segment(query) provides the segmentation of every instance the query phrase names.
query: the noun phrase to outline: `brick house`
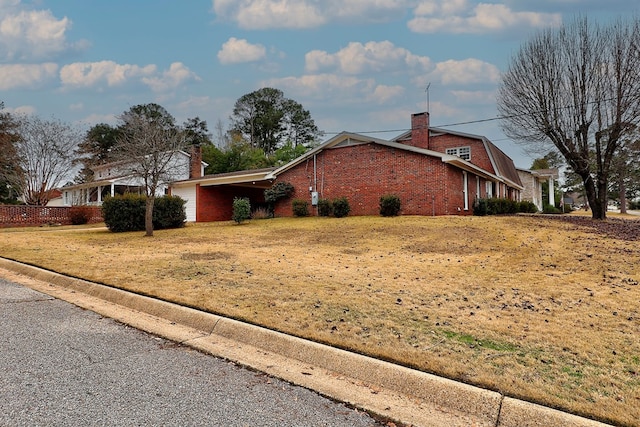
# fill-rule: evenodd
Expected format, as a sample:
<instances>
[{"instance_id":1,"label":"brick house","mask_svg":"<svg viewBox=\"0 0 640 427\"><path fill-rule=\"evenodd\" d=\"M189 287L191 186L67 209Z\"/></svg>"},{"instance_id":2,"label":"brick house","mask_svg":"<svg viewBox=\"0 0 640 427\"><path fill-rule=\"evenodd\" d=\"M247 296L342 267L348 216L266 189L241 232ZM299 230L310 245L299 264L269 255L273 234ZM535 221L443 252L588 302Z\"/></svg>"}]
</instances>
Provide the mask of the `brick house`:
<instances>
[{"instance_id":1,"label":"brick house","mask_svg":"<svg viewBox=\"0 0 640 427\"><path fill-rule=\"evenodd\" d=\"M293 197L308 200L313 207L318 198L348 197L352 215L377 215L379 211L379 200L382 195L394 194L400 197L403 215L471 215L475 198L502 197L519 201L523 187L512 160L484 137L429 127L429 113L412 114L412 129L390 141L348 132L341 133L282 167L207 176L172 183L171 193L187 199L187 220L200 222L231 219L233 197L248 197L254 207L264 203L264 190L277 182L289 182L296 188ZM276 203L275 216L292 216L291 199Z\"/></svg>"}]
</instances>

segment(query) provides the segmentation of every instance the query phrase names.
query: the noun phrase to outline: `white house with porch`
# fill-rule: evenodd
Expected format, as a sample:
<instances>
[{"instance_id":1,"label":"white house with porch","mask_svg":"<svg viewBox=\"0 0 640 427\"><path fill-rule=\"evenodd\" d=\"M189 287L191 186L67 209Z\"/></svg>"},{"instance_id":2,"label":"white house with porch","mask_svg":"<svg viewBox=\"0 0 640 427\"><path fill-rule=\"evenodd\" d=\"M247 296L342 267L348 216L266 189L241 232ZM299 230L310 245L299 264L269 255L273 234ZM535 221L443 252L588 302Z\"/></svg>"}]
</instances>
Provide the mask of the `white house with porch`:
<instances>
[{"instance_id":1,"label":"white house with porch","mask_svg":"<svg viewBox=\"0 0 640 427\"><path fill-rule=\"evenodd\" d=\"M140 194L145 194L145 186L142 178L130 175L126 162L115 162L92 167L94 174L94 181L63 187L62 192L63 204L67 206L80 205L101 205L106 197L129 193ZM175 152L167 169L168 173L164 180L160 182L156 191L156 196L162 196L169 193L169 186L171 182L185 180L203 176L206 163L202 161L201 151L199 147L194 147L190 153L183 151Z\"/></svg>"},{"instance_id":2,"label":"white house with porch","mask_svg":"<svg viewBox=\"0 0 640 427\"><path fill-rule=\"evenodd\" d=\"M544 207L544 202L542 192L542 184L545 182L549 182L549 189L548 200L546 201L550 206L555 207L555 187L554 180L559 179L559 173L558 169L543 169L532 170L516 168L524 188L521 194L522 200L532 201L541 212Z\"/></svg>"}]
</instances>

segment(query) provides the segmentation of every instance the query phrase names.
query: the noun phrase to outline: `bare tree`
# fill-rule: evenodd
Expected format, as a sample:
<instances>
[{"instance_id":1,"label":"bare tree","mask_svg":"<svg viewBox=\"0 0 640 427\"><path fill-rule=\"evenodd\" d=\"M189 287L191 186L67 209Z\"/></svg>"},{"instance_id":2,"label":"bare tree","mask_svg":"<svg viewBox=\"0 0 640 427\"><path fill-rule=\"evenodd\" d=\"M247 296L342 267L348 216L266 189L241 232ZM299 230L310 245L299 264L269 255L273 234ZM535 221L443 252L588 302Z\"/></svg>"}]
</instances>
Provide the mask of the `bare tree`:
<instances>
[{"instance_id":1,"label":"bare tree","mask_svg":"<svg viewBox=\"0 0 640 427\"><path fill-rule=\"evenodd\" d=\"M595 25L586 18L578 18L571 23L557 29L547 29L525 43L511 61L509 68L503 76L498 96L498 109L505 118L502 123L505 133L521 144L553 144L566 160L569 167L582 179L594 219L606 219L608 182L613 160L617 153L620 141L634 131L640 122L640 26L639 20L619 20L608 26Z\"/></svg>"},{"instance_id":2,"label":"bare tree","mask_svg":"<svg viewBox=\"0 0 640 427\"><path fill-rule=\"evenodd\" d=\"M15 143L18 164L17 173L13 174L8 180L13 187L21 194L23 200L26 204L44 206L49 202L52 190L56 189L66 180L72 178L75 152L82 138L81 132L70 125L55 119L45 120L35 116L24 116L17 119L19 137Z\"/></svg>"},{"instance_id":3,"label":"bare tree","mask_svg":"<svg viewBox=\"0 0 640 427\"><path fill-rule=\"evenodd\" d=\"M141 111L135 111L135 107L118 118L123 122L113 154L115 159L119 160L119 167L123 173L139 179L143 182L146 192L145 230L147 236L153 236L153 211L155 199L161 184L170 182L176 179L181 167L176 160L177 152L185 146L185 134L173 126L167 124L166 120L157 120Z\"/></svg>"},{"instance_id":4,"label":"bare tree","mask_svg":"<svg viewBox=\"0 0 640 427\"><path fill-rule=\"evenodd\" d=\"M10 113L3 111L4 103L0 102L0 196L0 204L5 203L15 203L17 200L17 195L12 184L16 179L22 175L16 145L20 138L18 132L18 123Z\"/></svg>"}]
</instances>

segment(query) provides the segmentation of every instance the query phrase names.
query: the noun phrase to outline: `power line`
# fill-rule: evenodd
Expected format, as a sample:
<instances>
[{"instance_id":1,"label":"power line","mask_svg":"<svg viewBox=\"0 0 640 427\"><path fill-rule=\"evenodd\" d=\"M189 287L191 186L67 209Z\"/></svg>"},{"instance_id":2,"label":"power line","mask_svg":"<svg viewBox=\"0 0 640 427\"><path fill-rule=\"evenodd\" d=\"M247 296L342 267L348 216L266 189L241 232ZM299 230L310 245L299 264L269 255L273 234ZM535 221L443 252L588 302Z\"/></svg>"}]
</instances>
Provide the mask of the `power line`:
<instances>
[{"instance_id":1,"label":"power line","mask_svg":"<svg viewBox=\"0 0 640 427\"><path fill-rule=\"evenodd\" d=\"M440 128L488 122L537 114L541 111L533 112L533 113L532 112L509 115L499 116L488 118L469 121L452 123L433 126L429 127ZM411 130L409 127L404 129L384 130L379 130L355 132L353 133L366 134L386 133L397 132L405 132ZM605 102L615 101L614 97L610 98L591 101L586 103L585 105L590 105ZM557 109L561 110L573 108L577 107L574 105L568 105L557 108ZM336 135L342 132L324 132L325 134L332 135Z\"/></svg>"},{"instance_id":2,"label":"power line","mask_svg":"<svg viewBox=\"0 0 640 427\"><path fill-rule=\"evenodd\" d=\"M503 117L497 117L470 121L453 123L433 126L429 126L435 128L449 127L463 125L479 123L486 122L508 118L508 116ZM365 134L369 134L399 132L405 132L411 130L411 128L405 128L403 129L377 130L363 131L354 132L354 133ZM324 132L325 134L332 135L336 135L342 132Z\"/></svg>"}]
</instances>

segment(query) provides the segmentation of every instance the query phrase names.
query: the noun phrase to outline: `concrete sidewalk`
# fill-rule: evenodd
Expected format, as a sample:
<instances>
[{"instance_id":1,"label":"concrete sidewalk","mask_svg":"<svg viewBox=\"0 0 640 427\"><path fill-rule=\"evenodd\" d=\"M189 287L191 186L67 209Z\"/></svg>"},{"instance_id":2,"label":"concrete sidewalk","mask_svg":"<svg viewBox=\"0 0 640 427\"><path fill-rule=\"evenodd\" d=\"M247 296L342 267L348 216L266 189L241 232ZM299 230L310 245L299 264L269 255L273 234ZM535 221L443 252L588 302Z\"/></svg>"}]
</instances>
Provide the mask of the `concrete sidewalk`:
<instances>
[{"instance_id":1,"label":"concrete sidewalk","mask_svg":"<svg viewBox=\"0 0 640 427\"><path fill-rule=\"evenodd\" d=\"M454 427L458 426L525 427L579 426L592 427L607 425L562 412L504 396L496 392L486 390L273 331L152 298L62 275L0 258L0 274L13 281L140 329L261 371L371 412L408 425Z\"/></svg>"}]
</instances>

